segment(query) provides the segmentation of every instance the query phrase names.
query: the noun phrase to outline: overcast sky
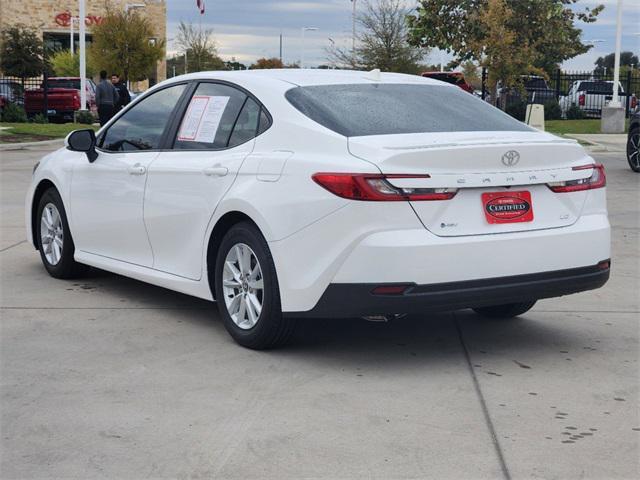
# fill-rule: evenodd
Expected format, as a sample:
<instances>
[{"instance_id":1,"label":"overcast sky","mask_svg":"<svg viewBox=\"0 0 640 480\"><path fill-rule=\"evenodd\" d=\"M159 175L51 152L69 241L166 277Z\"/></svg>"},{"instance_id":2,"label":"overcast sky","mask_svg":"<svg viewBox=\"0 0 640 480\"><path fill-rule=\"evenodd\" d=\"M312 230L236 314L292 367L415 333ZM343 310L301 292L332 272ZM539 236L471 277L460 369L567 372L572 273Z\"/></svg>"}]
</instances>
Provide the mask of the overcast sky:
<instances>
[{"instance_id":1,"label":"overcast sky","mask_svg":"<svg viewBox=\"0 0 640 480\"><path fill-rule=\"evenodd\" d=\"M167 0L168 20L168 39L175 37L177 26L181 20L214 29L214 35L220 55L227 61L234 57L240 62L249 63L260 57L277 57L279 53L279 34L283 34L283 58L286 63L299 61L302 53L302 27L318 27L318 31L307 32L305 43L305 61L308 67L326 63L325 49L330 43L329 37L339 45L348 45L351 37L351 0L205 0L206 10L204 15L200 15L196 7L196 0ZM603 3L606 7L595 24L583 24L583 39L588 40L600 40L589 53L566 62L565 68L575 70L591 70L596 58L613 51L615 47L616 0L580 0L576 9ZM632 50L638 54L640 49L640 0L624 0L623 31L623 50ZM441 54L436 50L425 60L431 63L440 63ZM170 52L176 50L170 40L167 48ZM409 6L416 5L415 1L405 0Z\"/></svg>"}]
</instances>

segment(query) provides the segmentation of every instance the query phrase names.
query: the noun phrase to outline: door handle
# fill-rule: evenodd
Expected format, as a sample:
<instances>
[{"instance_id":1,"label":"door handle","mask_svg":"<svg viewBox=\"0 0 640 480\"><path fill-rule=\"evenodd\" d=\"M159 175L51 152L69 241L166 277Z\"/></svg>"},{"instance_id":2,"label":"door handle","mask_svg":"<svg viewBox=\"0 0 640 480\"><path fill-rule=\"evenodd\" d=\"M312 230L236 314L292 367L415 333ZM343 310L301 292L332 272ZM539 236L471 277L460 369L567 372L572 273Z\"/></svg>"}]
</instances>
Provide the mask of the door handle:
<instances>
[{"instance_id":1,"label":"door handle","mask_svg":"<svg viewBox=\"0 0 640 480\"><path fill-rule=\"evenodd\" d=\"M128 170L129 174L134 175L144 175L146 172L146 167L139 163L134 164L134 165L129 167Z\"/></svg>"},{"instance_id":2,"label":"door handle","mask_svg":"<svg viewBox=\"0 0 640 480\"><path fill-rule=\"evenodd\" d=\"M216 167L210 167L203 169L203 173L208 176L222 177L227 175L228 173L228 168L219 166L214 166Z\"/></svg>"}]
</instances>

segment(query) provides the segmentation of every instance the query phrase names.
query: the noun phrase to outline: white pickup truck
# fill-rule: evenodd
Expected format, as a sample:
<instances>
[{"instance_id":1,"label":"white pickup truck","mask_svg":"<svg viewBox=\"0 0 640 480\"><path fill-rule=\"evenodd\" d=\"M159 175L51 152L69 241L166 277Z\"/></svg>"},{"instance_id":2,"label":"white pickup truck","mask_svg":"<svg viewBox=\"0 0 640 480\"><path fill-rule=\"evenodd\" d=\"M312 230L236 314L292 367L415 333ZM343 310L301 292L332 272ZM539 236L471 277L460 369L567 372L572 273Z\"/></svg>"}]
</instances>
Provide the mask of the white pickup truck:
<instances>
[{"instance_id":1,"label":"white pickup truck","mask_svg":"<svg viewBox=\"0 0 640 480\"><path fill-rule=\"evenodd\" d=\"M559 103L564 117L571 106L576 106L588 116L600 117L602 109L613 98L613 81L595 80L579 80L572 83L567 95L559 97ZM619 83L619 96L623 106L627 104L627 95L621 83ZM634 110L637 104L637 98L633 94L629 100L628 107L630 111Z\"/></svg>"}]
</instances>

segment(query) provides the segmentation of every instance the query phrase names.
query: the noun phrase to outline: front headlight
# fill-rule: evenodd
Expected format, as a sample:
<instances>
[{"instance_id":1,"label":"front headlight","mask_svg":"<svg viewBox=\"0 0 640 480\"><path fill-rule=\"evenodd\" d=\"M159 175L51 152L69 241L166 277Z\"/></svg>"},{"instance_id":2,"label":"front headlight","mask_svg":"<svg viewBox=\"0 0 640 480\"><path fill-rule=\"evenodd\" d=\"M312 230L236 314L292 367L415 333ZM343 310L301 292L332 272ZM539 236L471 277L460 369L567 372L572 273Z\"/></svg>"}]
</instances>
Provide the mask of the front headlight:
<instances>
[{"instance_id":1,"label":"front headlight","mask_svg":"<svg viewBox=\"0 0 640 480\"><path fill-rule=\"evenodd\" d=\"M32 175L34 175L36 171L40 164L40 162L37 162L34 166L33 168Z\"/></svg>"}]
</instances>

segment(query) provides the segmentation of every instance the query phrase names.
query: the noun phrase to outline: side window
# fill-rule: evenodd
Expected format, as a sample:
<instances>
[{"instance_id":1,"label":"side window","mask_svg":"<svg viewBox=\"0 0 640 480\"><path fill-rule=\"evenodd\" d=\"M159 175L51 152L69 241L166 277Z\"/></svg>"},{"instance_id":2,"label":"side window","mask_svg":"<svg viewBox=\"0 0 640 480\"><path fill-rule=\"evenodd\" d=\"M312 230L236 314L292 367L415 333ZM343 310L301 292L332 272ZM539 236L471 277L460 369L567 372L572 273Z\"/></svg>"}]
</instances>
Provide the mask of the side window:
<instances>
[{"instance_id":1,"label":"side window","mask_svg":"<svg viewBox=\"0 0 640 480\"><path fill-rule=\"evenodd\" d=\"M101 143L102 149L110 151L131 151L159 149L162 139L162 135L182 94L187 86L182 84L160 90L150 95L121 116L107 131Z\"/></svg>"},{"instance_id":2,"label":"side window","mask_svg":"<svg viewBox=\"0 0 640 480\"><path fill-rule=\"evenodd\" d=\"M265 131L271 126L271 122L268 115L267 114L263 108L260 113L260 121L258 131L258 135L260 135Z\"/></svg>"},{"instance_id":3,"label":"side window","mask_svg":"<svg viewBox=\"0 0 640 480\"><path fill-rule=\"evenodd\" d=\"M248 98L238 117L228 144L228 147L233 147L249 141L257 135L260 113L260 107L252 98Z\"/></svg>"},{"instance_id":4,"label":"side window","mask_svg":"<svg viewBox=\"0 0 640 480\"><path fill-rule=\"evenodd\" d=\"M247 97L242 91L227 85L211 83L201 83L196 90L187 107L178 130L173 149L222 149L227 148L234 126Z\"/></svg>"}]
</instances>

